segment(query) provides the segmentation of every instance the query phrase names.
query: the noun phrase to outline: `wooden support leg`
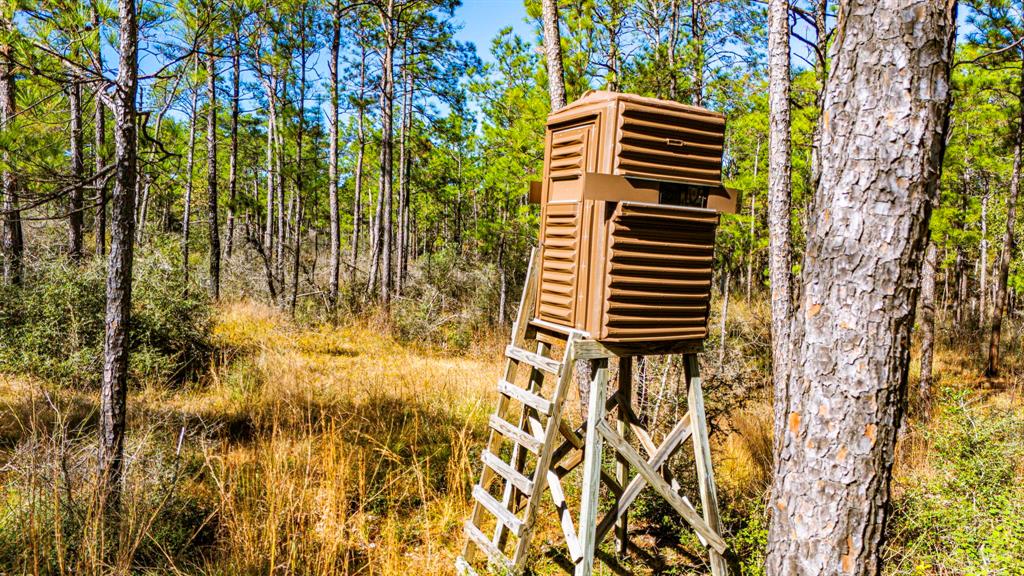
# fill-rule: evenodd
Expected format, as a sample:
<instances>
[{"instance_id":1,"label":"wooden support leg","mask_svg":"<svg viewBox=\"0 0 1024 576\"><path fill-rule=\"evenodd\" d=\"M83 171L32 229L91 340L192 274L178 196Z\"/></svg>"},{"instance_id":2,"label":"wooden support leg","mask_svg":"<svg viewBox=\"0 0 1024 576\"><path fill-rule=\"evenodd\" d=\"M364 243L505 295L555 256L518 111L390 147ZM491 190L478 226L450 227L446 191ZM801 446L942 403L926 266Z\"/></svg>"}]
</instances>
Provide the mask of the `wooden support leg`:
<instances>
[{"instance_id":1,"label":"wooden support leg","mask_svg":"<svg viewBox=\"0 0 1024 576\"><path fill-rule=\"evenodd\" d=\"M575 571L575 576L590 576L592 572L596 542L596 529L601 476L602 437L598 429L598 424L604 421L605 411L605 400L608 376L608 358L601 358L590 361L590 383L587 427L582 485L581 508L579 524L582 558Z\"/></svg>"},{"instance_id":2,"label":"wooden support leg","mask_svg":"<svg viewBox=\"0 0 1024 576\"><path fill-rule=\"evenodd\" d=\"M629 420L631 412L630 408L632 401L632 357L625 356L619 359L617 417L617 431L619 435L628 440ZM616 548L621 555L625 555L628 550L628 514L624 513L616 524ZM628 462L622 455L617 453L616 458L616 480L623 489L629 481L629 467Z\"/></svg>"},{"instance_id":3,"label":"wooden support leg","mask_svg":"<svg viewBox=\"0 0 1024 576\"><path fill-rule=\"evenodd\" d=\"M699 368L699 362L696 354L687 354L685 358L685 371L688 384L688 405L692 430L692 437L702 508L705 521L718 535L723 533L708 442L708 436ZM713 576L728 576L728 566L723 556L714 549L709 549Z\"/></svg>"}]
</instances>

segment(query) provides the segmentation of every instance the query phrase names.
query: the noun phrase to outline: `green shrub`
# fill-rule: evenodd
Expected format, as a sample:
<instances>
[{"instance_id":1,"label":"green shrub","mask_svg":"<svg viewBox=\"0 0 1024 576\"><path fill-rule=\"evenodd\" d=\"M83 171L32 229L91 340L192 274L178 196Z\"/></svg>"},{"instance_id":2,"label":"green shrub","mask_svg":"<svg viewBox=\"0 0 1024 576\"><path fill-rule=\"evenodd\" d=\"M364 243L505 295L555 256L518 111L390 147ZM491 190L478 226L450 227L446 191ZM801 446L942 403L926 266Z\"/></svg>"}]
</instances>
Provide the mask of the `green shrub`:
<instances>
[{"instance_id":1,"label":"green shrub","mask_svg":"<svg viewBox=\"0 0 1024 576\"><path fill-rule=\"evenodd\" d=\"M911 478L907 490L894 501L894 512L890 529L892 541L887 551L887 572L894 574L961 574L965 575L1024 574L1024 490L1017 465L1023 453L1021 435L1024 431L1024 416L1011 410L980 407L969 393L946 391L936 425L926 434L932 448L928 454L928 466Z\"/></svg>"},{"instance_id":2,"label":"green shrub","mask_svg":"<svg viewBox=\"0 0 1024 576\"><path fill-rule=\"evenodd\" d=\"M65 260L40 263L30 270L23 287L0 287L0 371L31 374L58 383L80 386L96 385L101 378L105 309L105 269L102 260L93 259L76 266ZM156 378L168 381L183 381L204 367L210 355L211 307L200 289L184 290L179 265L159 250L138 253L135 263L130 339L132 377L137 378Z\"/></svg>"}]
</instances>

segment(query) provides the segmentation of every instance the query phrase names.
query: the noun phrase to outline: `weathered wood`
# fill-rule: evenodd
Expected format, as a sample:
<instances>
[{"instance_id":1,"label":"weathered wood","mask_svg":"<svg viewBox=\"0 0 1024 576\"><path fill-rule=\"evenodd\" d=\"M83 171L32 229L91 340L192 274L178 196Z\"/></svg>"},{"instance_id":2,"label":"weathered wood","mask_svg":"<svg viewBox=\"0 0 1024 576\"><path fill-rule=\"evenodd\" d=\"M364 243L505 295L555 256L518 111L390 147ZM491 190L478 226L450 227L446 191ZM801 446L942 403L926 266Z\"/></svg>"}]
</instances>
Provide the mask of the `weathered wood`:
<instances>
[{"instance_id":1,"label":"weathered wood","mask_svg":"<svg viewBox=\"0 0 1024 576\"><path fill-rule=\"evenodd\" d=\"M685 372L688 383L688 405L692 430L692 436L698 483L704 518L708 525L717 533L722 533L723 527L720 516L709 445L698 359L696 355L686 355L685 360ZM710 553L712 576L724 576L728 574L728 567L726 561L718 551L712 549Z\"/></svg>"},{"instance_id":2,"label":"weathered wood","mask_svg":"<svg viewBox=\"0 0 1024 576\"><path fill-rule=\"evenodd\" d=\"M632 403L632 376L633 358L628 355L619 359L618 388L616 393L617 399L617 417L616 427L619 434L628 441L628 434L631 412L630 407ZM616 526L616 547L619 553L625 555L628 550L628 515L625 510L620 517ZM622 488L626 486L629 476L629 463L621 454L616 454L616 480L620 487L619 498L621 498Z\"/></svg>"},{"instance_id":3,"label":"weathered wood","mask_svg":"<svg viewBox=\"0 0 1024 576\"><path fill-rule=\"evenodd\" d=\"M498 432L505 437L535 454L539 453L543 442L528 432L524 431L500 417L492 414L489 419L489 425L491 429Z\"/></svg>"},{"instance_id":4,"label":"weathered wood","mask_svg":"<svg viewBox=\"0 0 1024 576\"><path fill-rule=\"evenodd\" d=\"M575 360L575 346L579 336L572 334L567 341L552 402L552 410L545 427L544 443L538 455L533 481L535 494L539 496L545 490L555 440L560 432L561 413L572 376L571 366ZM525 564L529 546L541 498L535 497L529 500L524 518L525 528L517 544L513 559L513 567L515 571L521 570Z\"/></svg>"},{"instance_id":5,"label":"weathered wood","mask_svg":"<svg viewBox=\"0 0 1024 576\"><path fill-rule=\"evenodd\" d=\"M503 419L510 400L505 395L499 395L496 408L489 420L491 430L485 450L492 453L498 452L504 437L508 438L527 449L536 453L540 447L540 442L528 434L520 430ZM525 345L524 339L529 319L533 317L538 273L538 252L535 248L531 253L530 262L527 272L526 281L520 303L517 319L513 325L511 345L518 346ZM476 529L482 518L485 509L480 503L474 503L468 524ZM483 466L478 486L488 487L494 478L494 470L487 466ZM517 364L510 359L506 359L503 379L509 381L514 380ZM467 563L472 563L475 558L475 549L468 540L463 547L462 556Z\"/></svg>"},{"instance_id":6,"label":"weathered wood","mask_svg":"<svg viewBox=\"0 0 1024 576\"><path fill-rule=\"evenodd\" d=\"M596 546L596 526L601 474L601 459L602 443L599 428L604 421L604 410L608 373L608 358L601 358L593 361L591 365L591 379L582 486L580 521L580 540L582 548L583 558L577 565L576 576L590 576L593 566L594 551Z\"/></svg>"},{"instance_id":7,"label":"weathered wood","mask_svg":"<svg viewBox=\"0 0 1024 576\"><path fill-rule=\"evenodd\" d=\"M467 547L473 549L469 544L474 543L483 551L491 562L506 569L510 569L511 565L509 561L494 545L473 522L468 521L464 523L464 534L468 537ZM469 565L469 561L465 557L464 553L461 558Z\"/></svg>"},{"instance_id":8,"label":"weathered wood","mask_svg":"<svg viewBox=\"0 0 1024 576\"><path fill-rule=\"evenodd\" d=\"M582 557L582 552L565 495L558 474L553 470L549 470L547 474L548 487L554 504L557 511L567 547L574 563L579 561ZM536 435L542 431L538 422L534 421L531 424Z\"/></svg>"},{"instance_id":9,"label":"weathered wood","mask_svg":"<svg viewBox=\"0 0 1024 576\"><path fill-rule=\"evenodd\" d=\"M625 488L615 507L605 515L598 526L597 533L597 542L600 543L617 520L635 500L647 483L642 475L636 475ZM688 412L666 436L660 447L650 456L647 462L652 469L657 469L663 466L668 459L691 434L690 416Z\"/></svg>"},{"instance_id":10,"label":"weathered wood","mask_svg":"<svg viewBox=\"0 0 1024 576\"><path fill-rule=\"evenodd\" d=\"M559 362L549 358L546 358L535 353L511 345L507 347L505 352L506 356L516 361L525 363L533 367L553 375L558 375L560 366Z\"/></svg>"},{"instance_id":11,"label":"weathered wood","mask_svg":"<svg viewBox=\"0 0 1024 576\"><path fill-rule=\"evenodd\" d=\"M551 408L551 402L532 392L509 382L505 380L498 380L498 392L516 400L523 404L532 408L545 415L550 414Z\"/></svg>"},{"instance_id":12,"label":"weathered wood","mask_svg":"<svg viewBox=\"0 0 1024 576\"><path fill-rule=\"evenodd\" d=\"M505 525L511 532L517 536L521 534L523 527L523 522L506 508L480 485L473 486L472 497L486 509L494 515L497 520Z\"/></svg>"},{"instance_id":13,"label":"weathered wood","mask_svg":"<svg viewBox=\"0 0 1024 576\"><path fill-rule=\"evenodd\" d=\"M471 565L467 562L463 556L456 557L455 565L457 573L461 576L478 576L477 572L473 569Z\"/></svg>"},{"instance_id":14,"label":"weathered wood","mask_svg":"<svg viewBox=\"0 0 1024 576\"><path fill-rule=\"evenodd\" d=\"M674 492L669 484L623 439L603 421L598 421L596 425L597 432L635 467L653 489L663 498L700 534L706 539L711 547L721 553L727 549L727 545L720 535L708 525L695 509Z\"/></svg>"},{"instance_id":15,"label":"weathered wood","mask_svg":"<svg viewBox=\"0 0 1024 576\"><path fill-rule=\"evenodd\" d=\"M481 454L481 459L483 463L491 468L499 475L520 491L528 496L532 494L533 490L533 484L531 480L512 467L511 465L492 453L485 451ZM506 502L506 508L508 507Z\"/></svg>"}]
</instances>

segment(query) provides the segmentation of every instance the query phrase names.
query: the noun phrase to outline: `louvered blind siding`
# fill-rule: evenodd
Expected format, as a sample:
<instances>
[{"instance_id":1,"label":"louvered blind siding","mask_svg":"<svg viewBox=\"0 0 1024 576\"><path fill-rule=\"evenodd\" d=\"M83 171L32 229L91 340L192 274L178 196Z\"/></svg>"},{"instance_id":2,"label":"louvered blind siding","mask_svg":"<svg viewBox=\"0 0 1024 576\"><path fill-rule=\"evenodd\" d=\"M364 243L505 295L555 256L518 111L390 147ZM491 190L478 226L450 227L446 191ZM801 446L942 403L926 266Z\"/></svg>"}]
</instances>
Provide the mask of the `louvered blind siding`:
<instances>
[{"instance_id":1,"label":"louvered blind siding","mask_svg":"<svg viewBox=\"0 0 1024 576\"><path fill-rule=\"evenodd\" d=\"M706 337L715 231L718 221L718 214L698 209L622 202L616 209L609 227L609 246L603 339L620 342L670 340L699 340Z\"/></svg>"},{"instance_id":2,"label":"louvered blind siding","mask_svg":"<svg viewBox=\"0 0 1024 576\"><path fill-rule=\"evenodd\" d=\"M616 145L614 173L618 175L716 186L720 184L724 118L718 115L658 108L624 101L619 119L618 139Z\"/></svg>"},{"instance_id":3,"label":"louvered blind siding","mask_svg":"<svg viewBox=\"0 0 1024 576\"><path fill-rule=\"evenodd\" d=\"M538 315L543 320L566 326L573 326L576 290L579 238L579 203L555 203L547 205L542 258L541 282Z\"/></svg>"}]
</instances>

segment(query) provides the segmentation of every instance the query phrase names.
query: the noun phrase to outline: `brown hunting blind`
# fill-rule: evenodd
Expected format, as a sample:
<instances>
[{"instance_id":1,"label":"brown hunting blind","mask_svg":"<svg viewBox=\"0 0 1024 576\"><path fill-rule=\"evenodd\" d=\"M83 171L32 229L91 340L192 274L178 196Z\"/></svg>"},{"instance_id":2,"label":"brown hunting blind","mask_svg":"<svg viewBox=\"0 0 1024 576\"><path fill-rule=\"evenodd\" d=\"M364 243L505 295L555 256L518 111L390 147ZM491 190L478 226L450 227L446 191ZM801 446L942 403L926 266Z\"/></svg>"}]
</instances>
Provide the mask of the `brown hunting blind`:
<instances>
[{"instance_id":1,"label":"brown hunting blind","mask_svg":"<svg viewBox=\"0 0 1024 576\"><path fill-rule=\"evenodd\" d=\"M596 341L641 353L692 345L706 338L715 236L720 212L735 212L735 198L720 182L725 119L722 114L673 102L603 91L594 91L548 117L543 180L539 189L542 208L540 282L533 325L564 334L572 329L585 331Z\"/></svg>"}]
</instances>

